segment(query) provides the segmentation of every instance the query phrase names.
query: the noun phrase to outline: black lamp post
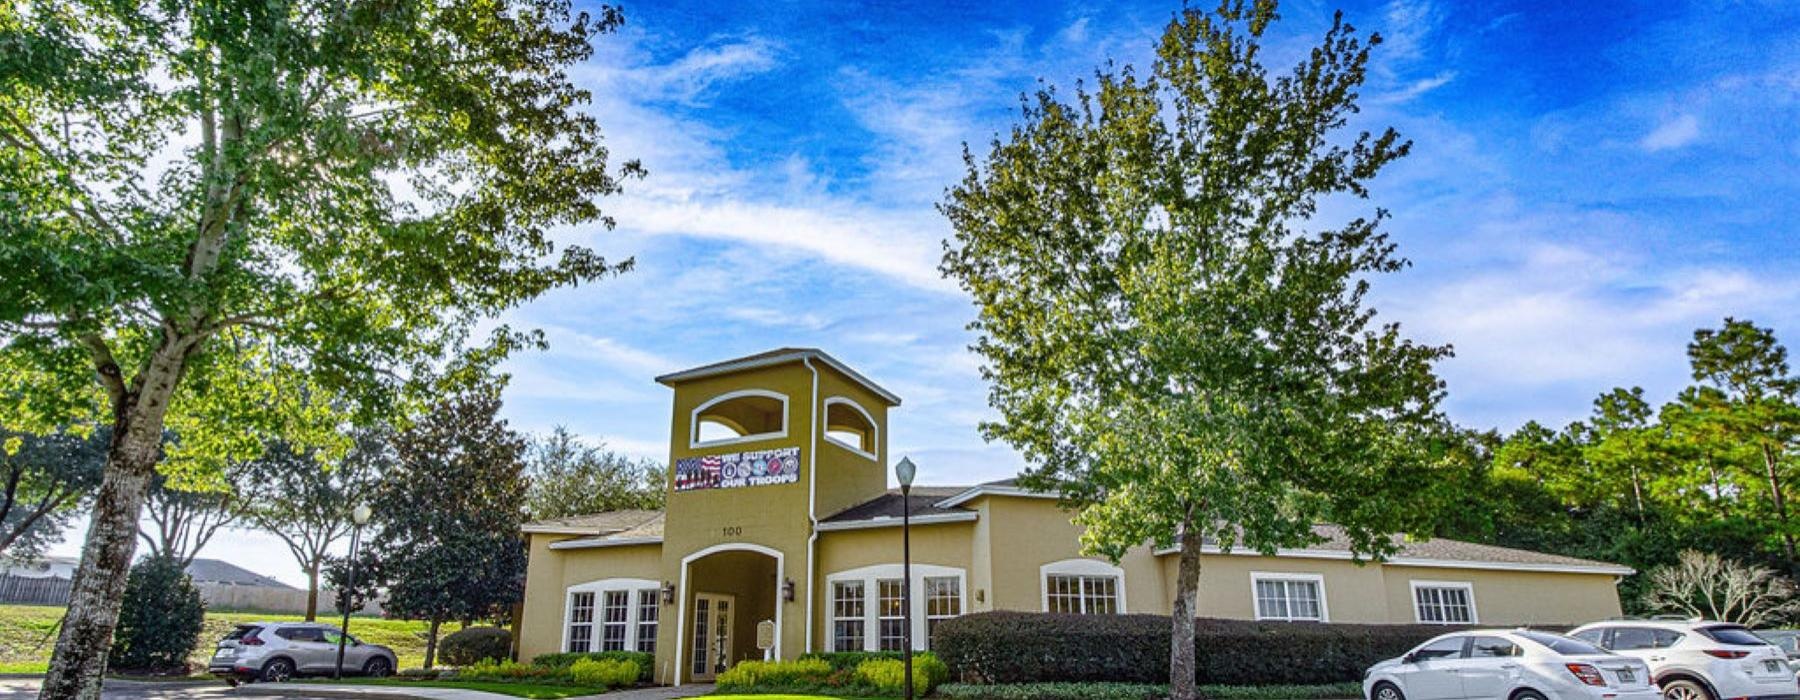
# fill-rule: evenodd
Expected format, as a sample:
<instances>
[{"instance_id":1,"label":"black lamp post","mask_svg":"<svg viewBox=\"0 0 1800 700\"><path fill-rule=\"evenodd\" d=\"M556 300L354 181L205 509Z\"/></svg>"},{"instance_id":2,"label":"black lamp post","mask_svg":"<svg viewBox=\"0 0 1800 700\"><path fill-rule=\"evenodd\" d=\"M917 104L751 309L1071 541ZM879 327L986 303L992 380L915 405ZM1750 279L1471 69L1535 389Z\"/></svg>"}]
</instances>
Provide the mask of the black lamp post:
<instances>
[{"instance_id":1,"label":"black lamp post","mask_svg":"<svg viewBox=\"0 0 1800 700\"><path fill-rule=\"evenodd\" d=\"M916 466L907 458L903 458L896 468L896 475L899 482L902 496L903 526L903 588L904 646L904 700L913 700L913 681L912 664L913 644L912 635L913 631L910 561L910 491L916 472Z\"/></svg>"},{"instance_id":2,"label":"black lamp post","mask_svg":"<svg viewBox=\"0 0 1800 700\"><path fill-rule=\"evenodd\" d=\"M358 549L361 529L371 518L372 512L367 504L359 504L352 511L353 532L349 551L347 579L345 588L337 592L344 605L343 623L341 627L333 679L341 679L342 675L346 644L348 637L348 627L353 606Z\"/></svg>"}]
</instances>

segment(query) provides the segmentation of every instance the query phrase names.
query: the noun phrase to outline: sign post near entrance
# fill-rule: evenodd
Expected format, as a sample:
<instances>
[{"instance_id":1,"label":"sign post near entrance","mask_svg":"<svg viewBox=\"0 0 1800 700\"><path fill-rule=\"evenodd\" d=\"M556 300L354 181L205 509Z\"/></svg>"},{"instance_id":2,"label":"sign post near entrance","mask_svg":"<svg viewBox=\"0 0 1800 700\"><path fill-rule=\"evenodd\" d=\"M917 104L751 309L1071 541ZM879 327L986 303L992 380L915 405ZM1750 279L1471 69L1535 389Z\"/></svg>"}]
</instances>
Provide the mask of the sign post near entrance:
<instances>
[{"instance_id":1,"label":"sign post near entrance","mask_svg":"<svg viewBox=\"0 0 1800 700\"><path fill-rule=\"evenodd\" d=\"M756 629L756 644L758 649L762 650L764 661L772 660L772 651L775 641L775 623L771 620L765 620L758 623Z\"/></svg>"}]
</instances>

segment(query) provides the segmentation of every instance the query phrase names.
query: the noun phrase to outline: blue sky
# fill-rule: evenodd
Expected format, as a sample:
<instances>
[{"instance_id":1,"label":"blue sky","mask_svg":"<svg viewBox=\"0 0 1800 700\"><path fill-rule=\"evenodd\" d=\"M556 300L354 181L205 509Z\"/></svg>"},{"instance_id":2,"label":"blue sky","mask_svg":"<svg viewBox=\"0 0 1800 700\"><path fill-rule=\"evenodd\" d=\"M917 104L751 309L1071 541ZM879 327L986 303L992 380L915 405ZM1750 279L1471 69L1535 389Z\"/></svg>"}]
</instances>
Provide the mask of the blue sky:
<instances>
[{"instance_id":1,"label":"blue sky","mask_svg":"<svg viewBox=\"0 0 1800 700\"><path fill-rule=\"evenodd\" d=\"M1015 122L1019 95L1044 81L1067 88L1107 59L1147 67L1151 44L1178 5L1172 2L871 4L840 2L626 2L626 29L597 43L595 59L572 74L588 88L615 155L641 158L652 175L607 205L620 227L567 231L564 238L639 261L635 273L550 294L509 314L510 323L545 328L552 349L511 359L506 414L517 428L543 432L558 424L625 452L666 459L670 392L651 380L659 373L790 344L821 347L899 394L906 403L891 415L891 453L915 458L925 483L958 484L1011 476L1022 464L1007 447L983 444L974 427L989 412L964 325L974 313L967 299L935 273L940 243L949 229L932 207L961 173L961 143L983 144ZM1616 385L1641 385L1658 402L1687 382L1684 347L1693 330L1731 315L1752 318L1800 346L1800 9L1785 2L1395 2L1285 2L1267 54L1276 65L1301 55L1340 6L1355 26L1383 33L1357 127L1394 126L1414 142L1413 153L1374 182L1374 203L1393 211L1391 231L1415 267L1377 282L1374 305L1416 339L1455 345L1458 356L1439 367L1449 386L1448 413L1462 425L1510 430L1529 418L1559 424L1585 416L1593 396ZM292 582L299 572L267 535L230 532L208 550Z\"/></svg>"}]
</instances>

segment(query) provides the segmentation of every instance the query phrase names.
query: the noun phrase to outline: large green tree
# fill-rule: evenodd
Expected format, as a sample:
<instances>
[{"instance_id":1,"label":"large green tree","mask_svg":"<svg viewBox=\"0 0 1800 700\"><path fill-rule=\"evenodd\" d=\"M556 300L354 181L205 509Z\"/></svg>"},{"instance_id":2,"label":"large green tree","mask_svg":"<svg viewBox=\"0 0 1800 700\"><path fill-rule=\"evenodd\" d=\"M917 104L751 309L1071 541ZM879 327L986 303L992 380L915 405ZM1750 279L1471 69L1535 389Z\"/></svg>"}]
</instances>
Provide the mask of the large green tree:
<instances>
[{"instance_id":1,"label":"large green tree","mask_svg":"<svg viewBox=\"0 0 1800 700\"><path fill-rule=\"evenodd\" d=\"M559 425L551 434L534 439L527 452L526 473L528 484L526 511L531 519L547 519L627 509L662 509L665 498L665 468L653 460L631 458L601 446L588 445Z\"/></svg>"},{"instance_id":2,"label":"large green tree","mask_svg":"<svg viewBox=\"0 0 1800 700\"><path fill-rule=\"evenodd\" d=\"M1046 89L1025 106L1024 121L980 159L968 155L968 172L941 207L954 229L941 270L975 298L977 345L1000 419L984 425L985 436L1015 445L1033 465L1027 480L1060 491L1077 509L1087 551L1115 557L1146 542L1180 549L1172 618L1171 687L1177 700L1196 697L1193 625L1203 542L1267 552L1319 542L1318 522L1337 523L1357 553L1378 556L1395 551L1394 532L1428 530L1435 440L1447 431L1437 406L1443 389L1432 367L1449 349L1409 342L1394 325L1377 326L1364 298L1372 279L1406 265L1379 226L1385 212L1332 224L1316 220L1322 198L1336 196L1351 205L1367 195L1368 180L1409 149L1394 131L1346 133L1377 37L1363 38L1340 17L1293 70L1272 76L1262 63L1263 36L1277 16L1275 1L1225 1L1213 14L1185 8L1166 26L1149 76L1128 68L1102 68L1093 92L1076 90L1073 103Z\"/></svg>"},{"instance_id":3,"label":"large green tree","mask_svg":"<svg viewBox=\"0 0 1800 700\"><path fill-rule=\"evenodd\" d=\"M99 483L109 429L103 428L84 435L72 430L60 430L45 434L9 434L0 430L0 559L29 560L41 554L43 549L57 540Z\"/></svg>"},{"instance_id":4,"label":"large green tree","mask_svg":"<svg viewBox=\"0 0 1800 700\"><path fill-rule=\"evenodd\" d=\"M356 503L367 499L394 462L391 430L384 427L357 430L354 447L340 459L324 465L320 451L301 449L281 441L269 446L261 457L246 463L240 488L249 492L249 505L242 510L242 518L283 541L308 579L308 594L304 614L309 622L318 614L320 577L331 547L351 534L351 513Z\"/></svg>"},{"instance_id":5,"label":"large green tree","mask_svg":"<svg viewBox=\"0 0 1800 700\"><path fill-rule=\"evenodd\" d=\"M1796 532L1790 516L1787 492L1796 460L1800 458L1800 376L1792 375L1785 348L1770 329L1756 327L1752 321L1727 318L1719 329L1698 329L1687 349L1693 378L1714 390L1701 398L1713 401L1725 435L1753 448L1756 454L1751 472L1759 487L1765 487L1785 558L1792 567L1796 554Z\"/></svg>"},{"instance_id":6,"label":"large green tree","mask_svg":"<svg viewBox=\"0 0 1800 700\"><path fill-rule=\"evenodd\" d=\"M594 222L610 225L598 202L640 171L635 162L611 169L597 124L581 107L591 97L571 83L566 69L592 55L590 41L622 21L614 7L577 15L566 0L413 3L358 0L108 3L77 0L0 1L0 270L0 412L33 432L98 414L115 428L73 592L41 696L97 699L143 498L160 460L159 439L166 427L182 436L164 471L201 470L253 456L270 434L344 448L340 425L296 399L312 386L350 397L364 419L389 413L407 383L444 366L445 357L466 352L473 370L538 337L499 326L488 338L471 337L479 322L554 287L599 278L622 269L586 248L553 244L552 228Z\"/></svg>"},{"instance_id":7,"label":"large green tree","mask_svg":"<svg viewBox=\"0 0 1800 700\"><path fill-rule=\"evenodd\" d=\"M430 621L424 665L433 666L440 626L446 621L491 619L511 613L511 606L522 599L526 554L519 530L524 518L525 486L522 470L527 441L497 416L501 404L498 383L487 383L444 399L395 439L396 464L371 500L379 534L368 539L386 589L383 611L392 616Z\"/></svg>"}]
</instances>

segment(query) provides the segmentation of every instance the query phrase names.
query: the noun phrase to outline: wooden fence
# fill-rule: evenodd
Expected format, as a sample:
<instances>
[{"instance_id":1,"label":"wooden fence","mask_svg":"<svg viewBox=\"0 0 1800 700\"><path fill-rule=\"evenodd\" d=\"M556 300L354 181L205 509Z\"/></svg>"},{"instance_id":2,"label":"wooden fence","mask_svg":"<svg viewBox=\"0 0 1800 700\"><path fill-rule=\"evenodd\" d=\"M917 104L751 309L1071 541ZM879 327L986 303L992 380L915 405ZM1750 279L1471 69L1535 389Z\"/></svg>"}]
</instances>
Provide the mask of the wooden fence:
<instances>
[{"instance_id":1,"label":"wooden fence","mask_svg":"<svg viewBox=\"0 0 1800 700\"><path fill-rule=\"evenodd\" d=\"M54 577L30 578L0 573L0 603L55 605L66 605L69 599L72 581L70 579Z\"/></svg>"}]
</instances>

